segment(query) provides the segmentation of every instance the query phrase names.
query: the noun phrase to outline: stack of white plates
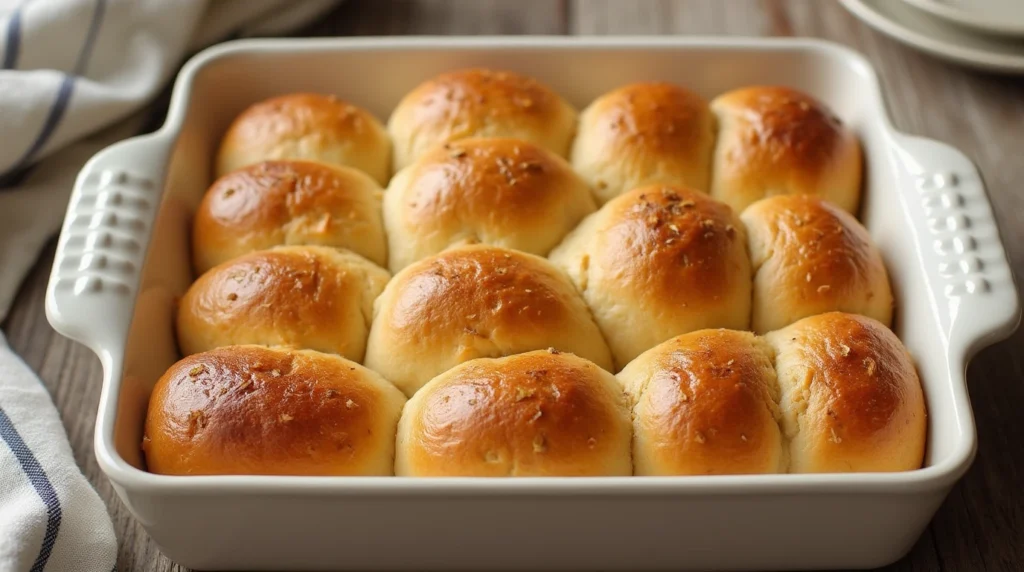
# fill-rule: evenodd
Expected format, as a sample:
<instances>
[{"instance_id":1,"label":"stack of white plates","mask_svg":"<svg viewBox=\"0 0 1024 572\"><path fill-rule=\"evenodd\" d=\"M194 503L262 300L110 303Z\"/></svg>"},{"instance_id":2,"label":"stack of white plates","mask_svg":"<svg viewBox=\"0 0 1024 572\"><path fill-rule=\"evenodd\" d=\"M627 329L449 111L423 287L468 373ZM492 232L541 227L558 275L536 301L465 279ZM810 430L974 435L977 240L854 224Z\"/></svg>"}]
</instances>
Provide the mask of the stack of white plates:
<instances>
[{"instance_id":1,"label":"stack of white plates","mask_svg":"<svg viewBox=\"0 0 1024 572\"><path fill-rule=\"evenodd\" d=\"M1011 73L1024 73L1024 0L841 0L842 4L852 13L873 28L903 43L940 58L980 69Z\"/></svg>"}]
</instances>

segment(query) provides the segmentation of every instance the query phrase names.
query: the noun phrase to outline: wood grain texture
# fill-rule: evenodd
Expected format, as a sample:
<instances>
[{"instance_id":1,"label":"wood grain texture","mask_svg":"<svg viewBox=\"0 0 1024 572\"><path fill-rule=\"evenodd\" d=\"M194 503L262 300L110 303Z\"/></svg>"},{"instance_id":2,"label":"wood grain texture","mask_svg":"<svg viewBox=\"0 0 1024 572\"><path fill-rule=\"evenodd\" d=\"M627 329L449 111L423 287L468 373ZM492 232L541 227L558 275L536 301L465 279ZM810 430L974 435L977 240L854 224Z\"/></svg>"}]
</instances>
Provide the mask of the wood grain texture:
<instances>
[{"instance_id":1,"label":"wood grain texture","mask_svg":"<svg viewBox=\"0 0 1024 572\"><path fill-rule=\"evenodd\" d=\"M1017 277L1024 275L1024 162L1019 158L1024 126L1024 78L1008 78L961 69L918 54L868 29L834 2L818 0L563 0L346 0L337 10L304 33L308 35L495 34L603 34L786 35L820 37L850 46L866 55L878 69L894 124L901 130L945 141L966 152L978 165L984 175ZM1024 567L1024 414L1024 332L1019 331L1010 339L980 353L967 371L980 442L976 463L943 505L929 529L906 558L885 570L898 571L970 570L1017 571ZM118 569L124 572L163 572L184 570L164 558L117 499L93 458L92 439L101 372L98 360L88 350L55 334L44 319L43 296L52 258L52 244L27 281L4 328L11 345L42 378L57 404L79 464L108 504L121 542Z\"/></svg>"}]
</instances>

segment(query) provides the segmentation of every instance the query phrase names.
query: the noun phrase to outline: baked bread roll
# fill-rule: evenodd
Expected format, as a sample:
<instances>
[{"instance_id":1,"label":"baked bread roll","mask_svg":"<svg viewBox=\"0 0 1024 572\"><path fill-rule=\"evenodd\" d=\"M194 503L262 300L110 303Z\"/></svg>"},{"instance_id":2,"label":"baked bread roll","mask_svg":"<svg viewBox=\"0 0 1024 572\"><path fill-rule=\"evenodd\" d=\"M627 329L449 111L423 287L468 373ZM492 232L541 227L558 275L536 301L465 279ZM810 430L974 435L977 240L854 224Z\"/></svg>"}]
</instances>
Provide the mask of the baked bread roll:
<instances>
[{"instance_id":1,"label":"baked bread roll","mask_svg":"<svg viewBox=\"0 0 1024 572\"><path fill-rule=\"evenodd\" d=\"M684 186L705 192L709 189L710 167L715 138L714 119L707 102L700 96L682 87L663 82L647 82L627 85L604 95L592 103L580 116L579 132L574 141L571 156L573 166L592 187L600 205L633 188L659 183Z\"/></svg>"},{"instance_id":2,"label":"baked bread roll","mask_svg":"<svg viewBox=\"0 0 1024 572\"><path fill-rule=\"evenodd\" d=\"M342 357L310 351L235 345L189 356L171 366L155 385L149 404L142 447L150 472L169 475L389 475L393 473L395 431L406 397L378 374Z\"/></svg>"},{"instance_id":3,"label":"baked bread roll","mask_svg":"<svg viewBox=\"0 0 1024 572\"><path fill-rule=\"evenodd\" d=\"M586 300L612 351L616 365L619 369L641 353L676 335L705 328L748 329L750 316L751 271L743 226L729 207L698 192L680 187L650 186L633 190L614 199L581 223L549 256L553 263L566 270Z\"/></svg>"},{"instance_id":4,"label":"baked bread roll","mask_svg":"<svg viewBox=\"0 0 1024 572\"><path fill-rule=\"evenodd\" d=\"M790 473L902 471L922 467L926 441L926 411L921 386L911 358L899 339L883 324L863 316L834 312L805 318L783 329L767 334L766 339L776 352L776 368L781 394L784 433L789 445Z\"/></svg>"},{"instance_id":5,"label":"baked bread roll","mask_svg":"<svg viewBox=\"0 0 1024 572\"><path fill-rule=\"evenodd\" d=\"M384 127L379 120L366 110L328 95L308 93L295 93L271 98L255 104L243 111L232 123L223 137L217 154L215 176L219 177L245 166L270 159L306 159L355 168L365 172L381 185L385 185L390 175L391 143Z\"/></svg>"},{"instance_id":6,"label":"baked bread roll","mask_svg":"<svg viewBox=\"0 0 1024 572\"><path fill-rule=\"evenodd\" d=\"M435 145L472 137L508 137L528 141L566 158L575 131L577 111L551 89L534 79L511 72L476 68L458 70L444 73L422 83L406 95L394 110L388 122L388 130L394 142L394 169L397 173Z\"/></svg>"},{"instance_id":7,"label":"baked bread roll","mask_svg":"<svg viewBox=\"0 0 1024 572\"><path fill-rule=\"evenodd\" d=\"M673 338L645 352L627 365L617 376L626 389L633 408L633 460L635 475L706 475L770 473L784 472L786 462L780 428L779 391L772 359L772 351L763 340L748 332L718 329L693 332Z\"/></svg>"},{"instance_id":8,"label":"baked bread roll","mask_svg":"<svg viewBox=\"0 0 1024 572\"><path fill-rule=\"evenodd\" d=\"M631 432L629 412L620 386L610 373L575 355L540 350L497 359L483 358L464 363L434 378L409 401L399 424L396 452L396 476L538 477L543 476L627 476L631 474L630 441Z\"/></svg>"},{"instance_id":9,"label":"baked bread roll","mask_svg":"<svg viewBox=\"0 0 1024 572\"><path fill-rule=\"evenodd\" d=\"M741 212L749 205L764 197L781 194L807 194L818 195L851 213L856 213L859 205L862 170L862 155L857 136L822 103L806 94L785 87L755 86L732 91L712 100L711 107L719 122L718 140L712 167L712 196L728 204L737 212Z\"/></svg>"},{"instance_id":10,"label":"baked bread roll","mask_svg":"<svg viewBox=\"0 0 1024 572\"><path fill-rule=\"evenodd\" d=\"M396 272L411 263L460 243L486 243L545 256L583 218L596 209L589 187L573 171L565 160L536 145L515 139L490 138L461 140L434 148L392 179L384 198L384 220L388 235L391 271Z\"/></svg>"},{"instance_id":11,"label":"baked bread roll","mask_svg":"<svg viewBox=\"0 0 1024 572\"><path fill-rule=\"evenodd\" d=\"M193 220L193 258L196 271L200 274L221 263L246 253L282 245L315 244L346 248L381 266L387 265L386 243L381 216L382 190L370 177L355 169L305 161L267 161L248 166L221 177L206 192Z\"/></svg>"},{"instance_id":12,"label":"baked bread roll","mask_svg":"<svg viewBox=\"0 0 1024 572\"><path fill-rule=\"evenodd\" d=\"M752 308L752 329L759 333L779 329L803 317L833 311L840 311L867 315L889 326L892 318L893 298L886 269L881 256L866 230L852 215L817 197L802 195L787 195L765 199L750 206L740 217L746 226L752 262L755 269Z\"/></svg>"},{"instance_id":13,"label":"baked bread roll","mask_svg":"<svg viewBox=\"0 0 1024 572\"><path fill-rule=\"evenodd\" d=\"M363 358L374 299L380 294L389 278L387 271L352 253L327 247L303 246L278 248L250 253L217 266L196 280L180 301L177 316L177 331L180 351L188 355L223 346L249 344L302 348L338 354L357 362Z\"/></svg>"},{"instance_id":14,"label":"baked bread roll","mask_svg":"<svg viewBox=\"0 0 1024 572\"><path fill-rule=\"evenodd\" d=\"M373 321L367 345L365 364L383 375L410 396L430 379L460 363L479 357L497 357L550 347L574 353L608 369L612 366L609 350L585 304L565 275L541 257L482 244L455 248L413 264L395 275L375 304Z\"/></svg>"}]
</instances>

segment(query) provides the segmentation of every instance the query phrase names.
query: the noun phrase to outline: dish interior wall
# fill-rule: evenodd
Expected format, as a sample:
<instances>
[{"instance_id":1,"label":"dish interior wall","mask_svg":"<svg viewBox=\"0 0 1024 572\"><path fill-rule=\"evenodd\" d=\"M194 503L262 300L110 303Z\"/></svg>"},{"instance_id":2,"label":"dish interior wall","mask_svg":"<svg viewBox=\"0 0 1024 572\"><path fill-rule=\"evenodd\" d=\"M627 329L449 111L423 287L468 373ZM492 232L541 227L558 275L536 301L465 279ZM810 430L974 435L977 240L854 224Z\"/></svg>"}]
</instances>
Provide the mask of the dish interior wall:
<instances>
[{"instance_id":1,"label":"dish interior wall","mask_svg":"<svg viewBox=\"0 0 1024 572\"><path fill-rule=\"evenodd\" d=\"M270 96L299 91L330 93L371 110L382 122L404 94L420 82L440 72L461 67L482 66L522 72L544 81L581 110L598 95L628 82L659 79L684 85L709 99L736 87L759 84L787 85L805 91L827 103L860 137L865 149L865 191L860 216L884 254L897 300L896 331L915 357L925 388L929 410L929 450L925 464L933 464L951 454L964 428L958 425L953 386L945 358L928 350L943 346L930 291L917 252L918 245L903 202L914 194L913 182L898 165L884 123L884 109L868 69L838 53L791 48L583 48L567 46L561 48L411 49L332 51L304 50L231 53L212 60L196 73L179 138L173 151L164 194L145 265L123 366L114 439L118 453L133 467L144 467L139 445L149 393L156 380L178 357L173 328L174 304L192 281L189 259L189 226L192 212L211 181L211 164L218 140L232 119L248 105Z\"/></svg>"}]
</instances>

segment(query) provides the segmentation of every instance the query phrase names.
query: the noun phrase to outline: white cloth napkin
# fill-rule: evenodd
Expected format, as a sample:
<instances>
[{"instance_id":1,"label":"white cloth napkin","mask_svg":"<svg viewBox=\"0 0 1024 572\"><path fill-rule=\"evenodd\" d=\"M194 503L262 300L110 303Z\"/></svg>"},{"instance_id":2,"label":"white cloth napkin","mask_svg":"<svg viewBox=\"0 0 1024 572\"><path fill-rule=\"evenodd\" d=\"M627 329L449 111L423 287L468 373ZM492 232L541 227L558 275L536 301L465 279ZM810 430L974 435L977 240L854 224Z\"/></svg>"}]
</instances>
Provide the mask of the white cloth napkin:
<instances>
[{"instance_id":1,"label":"white cloth napkin","mask_svg":"<svg viewBox=\"0 0 1024 572\"><path fill-rule=\"evenodd\" d=\"M143 124L143 107L160 91L189 52L226 38L281 34L308 23L331 8L337 0L0 0L0 322L6 317L19 285L48 239L58 230L76 173L92 154L117 140L136 134ZM109 572L115 568L117 548L112 525L103 503L75 464L61 421L46 390L27 366L12 352L0 334L0 572Z\"/></svg>"}]
</instances>

